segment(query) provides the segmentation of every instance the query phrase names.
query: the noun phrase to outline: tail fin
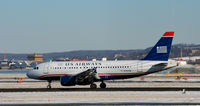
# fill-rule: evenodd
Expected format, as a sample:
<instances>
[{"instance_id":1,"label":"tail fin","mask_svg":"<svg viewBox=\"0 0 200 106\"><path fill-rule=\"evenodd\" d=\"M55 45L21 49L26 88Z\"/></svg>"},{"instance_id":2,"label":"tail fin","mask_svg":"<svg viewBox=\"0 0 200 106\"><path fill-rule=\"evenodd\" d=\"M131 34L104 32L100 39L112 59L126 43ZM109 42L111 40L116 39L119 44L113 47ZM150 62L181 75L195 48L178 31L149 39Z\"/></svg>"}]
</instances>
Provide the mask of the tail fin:
<instances>
[{"instance_id":1,"label":"tail fin","mask_svg":"<svg viewBox=\"0 0 200 106\"><path fill-rule=\"evenodd\" d=\"M168 61L169 56L171 48L172 40L173 40L174 32L165 32L164 34L154 47L153 47L147 56L143 59L141 60L147 60L162 61Z\"/></svg>"}]
</instances>

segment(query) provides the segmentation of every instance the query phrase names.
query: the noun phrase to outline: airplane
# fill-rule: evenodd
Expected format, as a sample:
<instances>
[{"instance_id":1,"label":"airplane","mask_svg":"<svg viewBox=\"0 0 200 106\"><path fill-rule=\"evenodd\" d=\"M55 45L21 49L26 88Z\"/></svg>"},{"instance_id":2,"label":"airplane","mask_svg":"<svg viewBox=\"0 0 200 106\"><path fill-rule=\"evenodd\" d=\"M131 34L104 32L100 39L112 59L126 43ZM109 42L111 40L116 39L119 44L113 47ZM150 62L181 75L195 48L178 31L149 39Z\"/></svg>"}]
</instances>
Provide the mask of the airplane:
<instances>
[{"instance_id":1,"label":"airplane","mask_svg":"<svg viewBox=\"0 0 200 106\"><path fill-rule=\"evenodd\" d=\"M104 82L105 80L124 79L132 78L150 74L158 72L178 66L176 62L168 61L169 56L171 48L172 41L174 36L174 32L165 32L164 34L156 44L147 55L147 56L140 60L119 60L109 61L54 61L46 62L39 64L32 70L27 73L27 75L29 78L41 80L47 80L48 82L47 88L51 88L51 84L52 80L59 80L62 86L88 85L90 85L90 88L97 88L96 82L100 81L100 88L106 88L106 83Z\"/></svg>"}]
</instances>

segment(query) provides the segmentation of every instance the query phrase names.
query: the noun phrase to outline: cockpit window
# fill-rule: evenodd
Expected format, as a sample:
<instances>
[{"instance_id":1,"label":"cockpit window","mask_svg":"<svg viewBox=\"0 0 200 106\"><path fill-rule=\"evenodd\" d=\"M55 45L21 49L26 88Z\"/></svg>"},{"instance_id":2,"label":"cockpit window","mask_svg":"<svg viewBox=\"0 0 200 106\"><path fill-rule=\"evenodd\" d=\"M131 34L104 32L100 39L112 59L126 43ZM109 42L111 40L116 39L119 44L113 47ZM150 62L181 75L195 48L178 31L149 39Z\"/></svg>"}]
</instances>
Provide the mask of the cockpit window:
<instances>
[{"instance_id":1,"label":"cockpit window","mask_svg":"<svg viewBox=\"0 0 200 106\"><path fill-rule=\"evenodd\" d=\"M36 70L37 70L40 68L38 67L33 68Z\"/></svg>"}]
</instances>

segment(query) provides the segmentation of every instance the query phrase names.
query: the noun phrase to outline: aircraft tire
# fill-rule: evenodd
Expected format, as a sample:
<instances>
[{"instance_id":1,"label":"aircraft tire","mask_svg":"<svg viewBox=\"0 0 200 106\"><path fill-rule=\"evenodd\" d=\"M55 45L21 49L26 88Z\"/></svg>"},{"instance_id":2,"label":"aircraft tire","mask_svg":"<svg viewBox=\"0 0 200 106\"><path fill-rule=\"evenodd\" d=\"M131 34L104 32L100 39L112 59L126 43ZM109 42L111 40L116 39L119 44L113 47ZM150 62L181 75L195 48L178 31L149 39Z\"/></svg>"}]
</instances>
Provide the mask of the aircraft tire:
<instances>
[{"instance_id":1,"label":"aircraft tire","mask_svg":"<svg viewBox=\"0 0 200 106\"><path fill-rule=\"evenodd\" d=\"M94 89L98 87L97 86L96 84L92 84L91 83L90 88Z\"/></svg>"},{"instance_id":2,"label":"aircraft tire","mask_svg":"<svg viewBox=\"0 0 200 106\"><path fill-rule=\"evenodd\" d=\"M46 86L48 87L46 88L51 89L51 86L49 85Z\"/></svg>"},{"instance_id":3,"label":"aircraft tire","mask_svg":"<svg viewBox=\"0 0 200 106\"><path fill-rule=\"evenodd\" d=\"M100 85L100 88L106 88L106 83L102 82Z\"/></svg>"}]
</instances>

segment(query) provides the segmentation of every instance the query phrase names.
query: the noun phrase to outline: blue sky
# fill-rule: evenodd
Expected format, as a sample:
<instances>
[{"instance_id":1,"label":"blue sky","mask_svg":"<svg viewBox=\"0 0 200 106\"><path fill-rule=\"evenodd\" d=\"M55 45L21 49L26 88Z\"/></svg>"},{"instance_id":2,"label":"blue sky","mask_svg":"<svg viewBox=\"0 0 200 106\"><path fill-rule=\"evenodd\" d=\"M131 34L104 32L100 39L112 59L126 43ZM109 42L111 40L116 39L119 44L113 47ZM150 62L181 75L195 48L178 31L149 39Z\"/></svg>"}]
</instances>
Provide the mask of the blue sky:
<instances>
[{"instance_id":1,"label":"blue sky","mask_svg":"<svg viewBox=\"0 0 200 106\"><path fill-rule=\"evenodd\" d=\"M77 50L119 50L134 49L143 49L154 45L159 39L165 31L175 31L175 36L173 44L182 43L190 43L199 44L200 38L199 32L200 28L200 0L70 0L72 1L66 0L0 0L0 53L6 52L13 53L38 53L55 52Z\"/></svg>"}]
</instances>

